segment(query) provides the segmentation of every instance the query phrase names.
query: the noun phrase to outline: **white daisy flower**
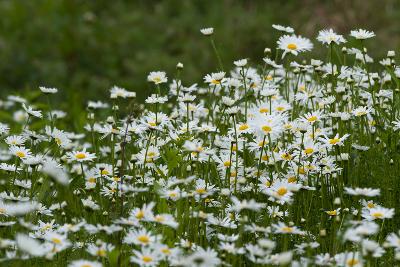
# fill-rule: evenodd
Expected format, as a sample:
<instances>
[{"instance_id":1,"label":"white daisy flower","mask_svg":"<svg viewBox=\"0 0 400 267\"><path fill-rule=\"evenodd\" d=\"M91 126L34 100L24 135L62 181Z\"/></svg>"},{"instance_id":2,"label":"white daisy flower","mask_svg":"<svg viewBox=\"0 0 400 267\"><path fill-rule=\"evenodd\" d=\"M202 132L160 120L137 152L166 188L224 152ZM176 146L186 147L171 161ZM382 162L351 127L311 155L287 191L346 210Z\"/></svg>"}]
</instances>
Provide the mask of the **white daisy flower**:
<instances>
[{"instance_id":1,"label":"white daisy flower","mask_svg":"<svg viewBox=\"0 0 400 267\"><path fill-rule=\"evenodd\" d=\"M87 149L85 149L81 151L77 151L67 152L67 156L70 160L79 162L92 161L96 158L96 155L94 153L90 153L85 150Z\"/></svg>"},{"instance_id":2,"label":"white daisy flower","mask_svg":"<svg viewBox=\"0 0 400 267\"><path fill-rule=\"evenodd\" d=\"M380 189L364 188L354 188L345 187L345 193L349 194L350 195L362 196L371 197L379 196L380 194Z\"/></svg>"},{"instance_id":3,"label":"white daisy flower","mask_svg":"<svg viewBox=\"0 0 400 267\"><path fill-rule=\"evenodd\" d=\"M214 31L214 28L210 27L208 28L206 28L200 29L200 31L203 35L208 36L212 35Z\"/></svg>"},{"instance_id":4,"label":"white daisy flower","mask_svg":"<svg viewBox=\"0 0 400 267\"><path fill-rule=\"evenodd\" d=\"M317 40L323 43L323 44L327 44L329 45L333 43L337 44L338 45L342 43L345 43L346 41L342 35L337 34L331 29L327 30L321 30L318 35Z\"/></svg>"},{"instance_id":5,"label":"white daisy flower","mask_svg":"<svg viewBox=\"0 0 400 267\"><path fill-rule=\"evenodd\" d=\"M25 111L27 114L38 118L42 118L42 114L41 111L37 111L33 110L34 109L30 106L27 107L24 102L23 104L22 102L22 106Z\"/></svg>"},{"instance_id":6,"label":"white daisy flower","mask_svg":"<svg viewBox=\"0 0 400 267\"><path fill-rule=\"evenodd\" d=\"M46 94L54 94L58 92L58 89L56 88L52 88L42 87L42 86L38 88L42 91L40 92L42 92Z\"/></svg>"},{"instance_id":7,"label":"white daisy flower","mask_svg":"<svg viewBox=\"0 0 400 267\"><path fill-rule=\"evenodd\" d=\"M102 264L98 262L86 260L76 260L72 262L67 266L70 267L102 267Z\"/></svg>"},{"instance_id":8,"label":"white daisy flower","mask_svg":"<svg viewBox=\"0 0 400 267\"><path fill-rule=\"evenodd\" d=\"M313 45L309 39L300 36L292 35L285 35L280 37L277 43L278 44L278 48L284 51L282 57L282 58L288 53L290 53L294 55L298 55L301 52L309 51L313 49Z\"/></svg>"},{"instance_id":9,"label":"white daisy flower","mask_svg":"<svg viewBox=\"0 0 400 267\"><path fill-rule=\"evenodd\" d=\"M147 78L148 81L153 83L156 84L166 83L168 79L167 80L166 73L162 71L153 71L155 72L150 72L150 73Z\"/></svg>"},{"instance_id":10,"label":"white daisy flower","mask_svg":"<svg viewBox=\"0 0 400 267\"><path fill-rule=\"evenodd\" d=\"M294 33L294 29L292 27L279 25L277 24L273 24L272 27L277 30L283 32L290 33Z\"/></svg>"},{"instance_id":11,"label":"white daisy flower","mask_svg":"<svg viewBox=\"0 0 400 267\"><path fill-rule=\"evenodd\" d=\"M352 30L350 34L350 36L351 36L359 40L363 40L371 38L375 36L375 33L371 31L368 31L363 29L359 29L357 30Z\"/></svg>"}]
</instances>

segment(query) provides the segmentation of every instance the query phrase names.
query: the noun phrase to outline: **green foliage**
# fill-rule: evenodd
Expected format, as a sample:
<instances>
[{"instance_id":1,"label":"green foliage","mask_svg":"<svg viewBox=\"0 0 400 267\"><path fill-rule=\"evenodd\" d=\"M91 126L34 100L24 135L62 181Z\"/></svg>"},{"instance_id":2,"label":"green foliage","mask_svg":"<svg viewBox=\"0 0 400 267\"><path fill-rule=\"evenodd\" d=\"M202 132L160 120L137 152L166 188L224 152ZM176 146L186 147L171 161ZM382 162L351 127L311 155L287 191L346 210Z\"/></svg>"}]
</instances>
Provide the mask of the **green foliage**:
<instances>
[{"instance_id":1,"label":"green foliage","mask_svg":"<svg viewBox=\"0 0 400 267\"><path fill-rule=\"evenodd\" d=\"M284 1L180 1L176 0L164 1L118 1L39 0L35 1L0 1L0 24L2 31L0 38L0 71L2 75L0 82L0 95L36 89L40 85L59 87L64 93L60 95L61 107L68 108L73 112L74 118L78 118L87 99L101 99L108 95L108 89L115 84L138 92L140 101L150 92L145 79L146 75L156 68L173 73L177 62L182 62L185 67L182 77L184 81L200 81L204 74L216 69L216 62L208 41L199 37L199 29L208 26L216 27L216 44L220 51L223 62L228 67L237 56L247 57L257 63L262 57L264 48L273 46L278 34L269 26L273 23L292 25L300 32L312 37L321 26L336 28L339 32L348 33L350 25L358 25L375 31L379 37L373 48L373 54L382 55L381 44L385 42L387 49L394 49L399 46L400 13L398 1L392 0L380 1ZM375 15L369 16L373 9Z\"/></svg>"}]
</instances>

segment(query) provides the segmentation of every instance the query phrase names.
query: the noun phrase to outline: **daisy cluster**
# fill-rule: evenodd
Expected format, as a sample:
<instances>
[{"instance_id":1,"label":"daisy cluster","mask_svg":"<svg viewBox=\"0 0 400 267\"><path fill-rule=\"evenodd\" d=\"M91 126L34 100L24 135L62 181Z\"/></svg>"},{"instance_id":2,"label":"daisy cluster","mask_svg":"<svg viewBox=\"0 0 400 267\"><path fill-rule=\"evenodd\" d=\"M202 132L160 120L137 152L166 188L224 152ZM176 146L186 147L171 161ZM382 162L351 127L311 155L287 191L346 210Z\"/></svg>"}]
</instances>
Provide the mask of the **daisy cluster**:
<instances>
[{"instance_id":1,"label":"daisy cluster","mask_svg":"<svg viewBox=\"0 0 400 267\"><path fill-rule=\"evenodd\" d=\"M214 28L201 29L201 33L210 39L219 67L217 71L205 75L202 83L187 85L179 77L184 77L184 66L179 62L174 78L170 79L164 71L151 72L147 78L153 91L143 104L138 103L134 92L115 86L111 88L109 101L88 101L86 126L78 130L65 122L73 120L67 112L50 108L59 89L40 87L42 95L34 101L12 94L0 102L1 110L11 116L0 124L0 232L0 262L12 265L44 266L58 264L77 267L118 266L340 266L350 267L371 266L395 266L400 258L400 239L395 211L397 203L390 168L399 168L398 146L400 123L399 116L400 68L395 64L395 51L390 51L373 72L373 60L364 46L367 39L374 37L374 33L362 29L351 31L350 35L355 47L345 47L347 39L330 29L321 31L315 39L327 48L327 60L301 60L300 55L313 49L312 40L295 34L294 28L273 24L274 29L282 32L275 49L266 49L261 66L252 66L247 58L234 61L229 72L225 71L214 40ZM379 178L367 179L375 170L364 170L374 156L386 162Z\"/></svg>"}]
</instances>

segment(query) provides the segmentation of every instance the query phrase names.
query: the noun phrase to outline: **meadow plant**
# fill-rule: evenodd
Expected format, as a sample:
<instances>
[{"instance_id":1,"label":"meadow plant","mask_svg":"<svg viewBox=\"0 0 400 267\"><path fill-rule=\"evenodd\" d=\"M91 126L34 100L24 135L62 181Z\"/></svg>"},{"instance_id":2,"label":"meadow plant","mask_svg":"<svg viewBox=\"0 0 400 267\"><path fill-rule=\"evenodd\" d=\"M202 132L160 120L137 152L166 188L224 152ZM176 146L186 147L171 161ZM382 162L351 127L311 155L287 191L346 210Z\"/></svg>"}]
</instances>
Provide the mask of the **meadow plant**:
<instances>
[{"instance_id":1,"label":"meadow plant","mask_svg":"<svg viewBox=\"0 0 400 267\"><path fill-rule=\"evenodd\" d=\"M387 57L375 63L365 47L375 33L361 29L352 31L347 39L330 29L320 31L316 39L326 50L326 60L302 59L314 46L311 40L296 34L293 28L273 24L274 29L282 32L275 49L267 48L260 66L243 58L226 65L218 53L217 32L212 28L202 29L203 39L208 39L215 54L216 70L204 75L203 83L184 84L180 78L185 76L184 65L178 62L176 74L167 75L164 71L152 71L147 78L153 90L144 103L138 103L134 92L115 86L111 88L109 101L89 101L87 105L87 120L84 129L74 129L63 122L68 116L68 111L57 110L53 96L59 89L40 87L41 96L32 102L21 96L9 95L1 104L1 108L14 119L0 123L1 146L0 221L0 255L3 266L61 266L86 267L109 266L339 266L351 267L368 266L396 266L400 257L399 219L394 214L398 206L399 142L400 119L399 112L400 68L396 66L394 51L388 51ZM351 39L352 46L344 47Z\"/></svg>"}]
</instances>

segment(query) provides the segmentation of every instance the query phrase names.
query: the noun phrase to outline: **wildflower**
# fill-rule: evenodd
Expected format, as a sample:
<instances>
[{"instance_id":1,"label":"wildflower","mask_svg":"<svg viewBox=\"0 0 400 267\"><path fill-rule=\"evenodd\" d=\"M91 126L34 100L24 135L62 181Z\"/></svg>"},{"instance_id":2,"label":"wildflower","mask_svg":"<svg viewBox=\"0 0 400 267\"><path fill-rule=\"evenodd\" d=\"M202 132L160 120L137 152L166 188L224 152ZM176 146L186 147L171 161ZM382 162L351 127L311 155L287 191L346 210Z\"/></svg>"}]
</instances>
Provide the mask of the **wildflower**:
<instances>
[{"instance_id":1,"label":"wildflower","mask_svg":"<svg viewBox=\"0 0 400 267\"><path fill-rule=\"evenodd\" d=\"M70 267L102 267L102 264L98 262L85 260L76 260L72 262L67 266Z\"/></svg>"},{"instance_id":2,"label":"wildflower","mask_svg":"<svg viewBox=\"0 0 400 267\"><path fill-rule=\"evenodd\" d=\"M337 265L343 267L362 267L363 265L362 257L361 257L360 253L356 252L344 252L334 256L334 258L336 262Z\"/></svg>"},{"instance_id":3,"label":"wildflower","mask_svg":"<svg viewBox=\"0 0 400 267\"><path fill-rule=\"evenodd\" d=\"M11 154L21 159L24 159L30 157L32 155L30 150L26 148L25 147L12 145L12 146L9 147L9 150Z\"/></svg>"},{"instance_id":4,"label":"wildflower","mask_svg":"<svg viewBox=\"0 0 400 267\"><path fill-rule=\"evenodd\" d=\"M42 87L43 86L39 87L40 91L46 94L54 94L58 92L58 89L56 88L52 88Z\"/></svg>"},{"instance_id":5,"label":"wildflower","mask_svg":"<svg viewBox=\"0 0 400 267\"><path fill-rule=\"evenodd\" d=\"M148 204L144 204L142 208L135 208L132 212L131 214L138 220L153 220L154 216L152 209L154 208L155 204L152 202Z\"/></svg>"},{"instance_id":6,"label":"wildflower","mask_svg":"<svg viewBox=\"0 0 400 267\"><path fill-rule=\"evenodd\" d=\"M212 27L208 28L204 28L199 31L203 34L203 35L208 36L212 35L214 31L214 28L210 28Z\"/></svg>"},{"instance_id":7,"label":"wildflower","mask_svg":"<svg viewBox=\"0 0 400 267\"><path fill-rule=\"evenodd\" d=\"M70 160L80 162L93 161L96 157L94 153L90 153L86 151L86 149L79 151L67 152L67 156Z\"/></svg>"},{"instance_id":8,"label":"wildflower","mask_svg":"<svg viewBox=\"0 0 400 267\"><path fill-rule=\"evenodd\" d=\"M0 123L0 136L3 135L8 134L8 133L10 129L8 125L3 123Z\"/></svg>"},{"instance_id":9,"label":"wildflower","mask_svg":"<svg viewBox=\"0 0 400 267\"><path fill-rule=\"evenodd\" d=\"M272 226L274 229L276 233L283 234L294 234L303 235L304 233L304 232L300 230L295 226L289 226L282 222L278 222L278 224L273 224Z\"/></svg>"},{"instance_id":10,"label":"wildflower","mask_svg":"<svg viewBox=\"0 0 400 267\"><path fill-rule=\"evenodd\" d=\"M336 134L333 138L329 138L326 136L322 138L320 138L320 140L324 145L328 147L337 146L342 146L344 142L347 138L350 135L348 134L343 135L345 136L339 137L339 134Z\"/></svg>"},{"instance_id":11,"label":"wildflower","mask_svg":"<svg viewBox=\"0 0 400 267\"><path fill-rule=\"evenodd\" d=\"M262 208L266 206L265 205L264 203L257 203L254 199L246 200L239 201L236 197L232 196L231 199L232 203L232 207L231 208L233 211L240 212L240 211L245 209L249 210L258 211Z\"/></svg>"},{"instance_id":12,"label":"wildflower","mask_svg":"<svg viewBox=\"0 0 400 267\"><path fill-rule=\"evenodd\" d=\"M162 254L160 252L150 248L144 247L143 247L141 251L133 250L134 256L131 256L130 261L137 264L141 266L151 266L149 267L155 266L159 266L159 262L162 258Z\"/></svg>"},{"instance_id":13,"label":"wildflower","mask_svg":"<svg viewBox=\"0 0 400 267\"><path fill-rule=\"evenodd\" d=\"M112 98L112 99L121 97L122 98L129 98L137 96L135 92L130 92L123 88L115 86L113 86L110 90L110 98ZM92 103L91 107L98 107L97 104ZM100 104L99 101L98 103Z\"/></svg>"},{"instance_id":14,"label":"wildflower","mask_svg":"<svg viewBox=\"0 0 400 267\"><path fill-rule=\"evenodd\" d=\"M362 212L362 217L368 220L385 219L389 219L393 217L394 215L394 209L390 209L382 207L375 207L377 208L365 209Z\"/></svg>"},{"instance_id":15,"label":"wildflower","mask_svg":"<svg viewBox=\"0 0 400 267\"><path fill-rule=\"evenodd\" d=\"M124 243L130 244L134 244L143 246L147 246L152 244L156 241L157 237L157 236L152 235L151 233L144 229L140 229L142 230L132 230L128 232L124 239Z\"/></svg>"},{"instance_id":16,"label":"wildflower","mask_svg":"<svg viewBox=\"0 0 400 267\"><path fill-rule=\"evenodd\" d=\"M234 61L234 65L238 67L243 67L247 65L247 59L242 59Z\"/></svg>"},{"instance_id":17,"label":"wildflower","mask_svg":"<svg viewBox=\"0 0 400 267\"><path fill-rule=\"evenodd\" d=\"M38 118L42 118L42 114L41 111L37 111L33 110L34 109L30 106L27 107L24 102L23 104L22 102L22 106L25 111L27 114Z\"/></svg>"},{"instance_id":18,"label":"wildflower","mask_svg":"<svg viewBox=\"0 0 400 267\"><path fill-rule=\"evenodd\" d=\"M362 40L371 38L375 36L374 32L365 30L363 29L360 29L356 30L352 30L350 34L350 36L351 36L359 40Z\"/></svg>"},{"instance_id":19,"label":"wildflower","mask_svg":"<svg viewBox=\"0 0 400 267\"><path fill-rule=\"evenodd\" d=\"M285 35L280 37L277 44L278 44L278 48L284 51L282 57L283 57L288 53L290 53L296 56L298 53L312 50L313 46L313 45L309 39L300 36L292 35Z\"/></svg>"},{"instance_id":20,"label":"wildflower","mask_svg":"<svg viewBox=\"0 0 400 267\"><path fill-rule=\"evenodd\" d=\"M225 72L219 72L215 73L208 74L204 77L204 81L210 85L210 86L214 86L221 85L222 82L224 78L225 74Z\"/></svg>"},{"instance_id":21,"label":"wildflower","mask_svg":"<svg viewBox=\"0 0 400 267\"><path fill-rule=\"evenodd\" d=\"M69 177L67 173L56 161L52 160L46 160L44 163L42 168L41 171L42 172L48 175L54 179L59 183L63 185L67 185L69 182Z\"/></svg>"},{"instance_id":22,"label":"wildflower","mask_svg":"<svg viewBox=\"0 0 400 267\"><path fill-rule=\"evenodd\" d=\"M88 253L94 256L101 257L106 257L108 253L110 253L115 247L114 245L110 244L100 241L101 242L96 242L96 244L90 243L87 248Z\"/></svg>"},{"instance_id":23,"label":"wildflower","mask_svg":"<svg viewBox=\"0 0 400 267\"><path fill-rule=\"evenodd\" d=\"M277 24L273 24L272 27L277 30L283 32L290 33L294 33L294 29L290 27L286 26L279 25Z\"/></svg>"},{"instance_id":24,"label":"wildflower","mask_svg":"<svg viewBox=\"0 0 400 267\"><path fill-rule=\"evenodd\" d=\"M0 198L0 214L2 214L8 216L21 216L32 212L38 209L38 203L33 201L31 202L24 202L8 203L4 203Z\"/></svg>"},{"instance_id":25,"label":"wildflower","mask_svg":"<svg viewBox=\"0 0 400 267\"><path fill-rule=\"evenodd\" d=\"M362 253L364 256L368 256L370 255L375 258L378 258L382 256L385 252L385 251L376 241L366 239L361 242L362 249Z\"/></svg>"},{"instance_id":26,"label":"wildflower","mask_svg":"<svg viewBox=\"0 0 400 267\"><path fill-rule=\"evenodd\" d=\"M208 247L205 251L203 248L199 247L196 251L187 257L185 261L187 266L208 267L219 266L221 262L216 251Z\"/></svg>"},{"instance_id":27,"label":"wildflower","mask_svg":"<svg viewBox=\"0 0 400 267\"><path fill-rule=\"evenodd\" d=\"M49 252L49 248L35 239L32 238L24 234L17 234L16 239L16 243L19 249L33 256L40 257L48 253Z\"/></svg>"},{"instance_id":28,"label":"wildflower","mask_svg":"<svg viewBox=\"0 0 400 267\"><path fill-rule=\"evenodd\" d=\"M167 80L166 73L162 71L153 71L155 72L150 72L150 73L147 78L148 81L151 82L152 82L157 85L162 83L166 83L168 79Z\"/></svg>"},{"instance_id":29,"label":"wildflower","mask_svg":"<svg viewBox=\"0 0 400 267\"><path fill-rule=\"evenodd\" d=\"M346 193L350 195L361 196L372 197L379 196L380 194L380 189L362 188L354 188L356 189L345 187L344 189Z\"/></svg>"},{"instance_id":30,"label":"wildflower","mask_svg":"<svg viewBox=\"0 0 400 267\"><path fill-rule=\"evenodd\" d=\"M357 107L357 108L353 110L353 114L357 117L365 116L365 115L369 114L374 110L370 107Z\"/></svg>"},{"instance_id":31,"label":"wildflower","mask_svg":"<svg viewBox=\"0 0 400 267\"><path fill-rule=\"evenodd\" d=\"M321 30L318 35L317 40L323 43L323 44L327 44L329 45L333 43L337 44L338 45L342 43L345 43L346 41L342 35L338 35L331 29L327 30Z\"/></svg>"},{"instance_id":32,"label":"wildflower","mask_svg":"<svg viewBox=\"0 0 400 267\"><path fill-rule=\"evenodd\" d=\"M395 248L396 250L400 250L400 239L399 235L398 235L395 233L390 233L386 238L386 240L388 244L388 246Z\"/></svg>"}]
</instances>

